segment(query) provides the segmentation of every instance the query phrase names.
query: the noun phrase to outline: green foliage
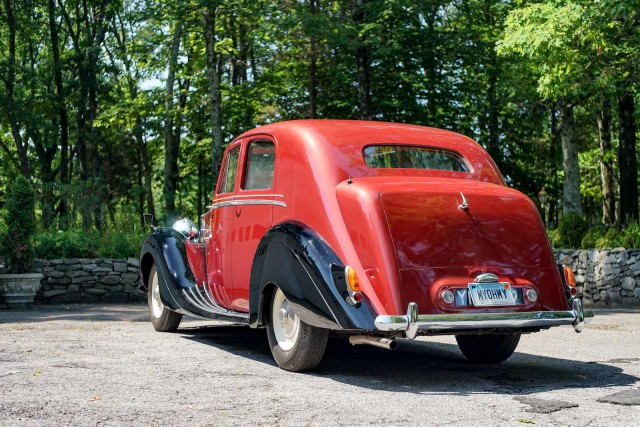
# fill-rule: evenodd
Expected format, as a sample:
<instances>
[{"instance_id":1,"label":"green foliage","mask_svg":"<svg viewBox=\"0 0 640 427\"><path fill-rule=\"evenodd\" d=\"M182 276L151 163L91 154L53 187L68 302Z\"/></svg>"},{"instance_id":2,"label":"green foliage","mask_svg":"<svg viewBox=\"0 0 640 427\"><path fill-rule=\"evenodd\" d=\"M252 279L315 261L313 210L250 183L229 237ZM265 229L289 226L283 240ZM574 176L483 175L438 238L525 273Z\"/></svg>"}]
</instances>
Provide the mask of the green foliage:
<instances>
[{"instance_id":1,"label":"green foliage","mask_svg":"<svg viewBox=\"0 0 640 427\"><path fill-rule=\"evenodd\" d=\"M56 231L39 234L36 237L36 253L39 258L47 259L68 258L96 258L100 244L101 237L99 233L95 231L85 231L81 229L73 229L68 231Z\"/></svg>"},{"instance_id":2,"label":"green foliage","mask_svg":"<svg viewBox=\"0 0 640 427\"><path fill-rule=\"evenodd\" d=\"M14 183L10 185L6 203L4 220L5 226L4 232L0 236L0 256L11 271L18 273L25 273L31 266L34 258L33 235L35 231L35 197L33 189L28 179L20 174Z\"/></svg>"},{"instance_id":3,"label":"green foliage","mask_svg":"<svg viewBox=\"0 0 640 427\"><path fill-rule=\"evenodd\" d=\"M45 259L76 258L118 258L137 257L144 238L144 232L132 233L120 231L108 231L101 233L94 231L85 231L81 229L73 229L68 231L53 231L37 234L36 239L36 253L37 257Z\"/></svg>"},{"instance_id":4,"label":"green foliage","mask_svg":"<svg viewBox=\"0 0 640 427\"><path fill-rule=\"evenodd\" d=\"M640 224L636 222L637 223L631 223L624 228L621 234L619 241L619 246L624 247L628 249L640 247Z\"/></svg>"},{"instance_id":5,"label":"green foliage","mask_svg":"<svg viewBox=\"0 0 640 427\"><path fill-rule=\"evenodd\" d=\"M595 119L598 103L581 101L607 95L613 102L620 91L637 90L637 59L640 55L639 0L511 2L499 1L327 1L180 0L168 3L155 0L119 0L107 2L68 0L56 3L51 17L57 31L59 55L55 57L47 2L12 1L16 34L14 90L8 91L10 55L8 15L0 6L0 105L7 106L10 93L14 95L11 114L0 114L0 174L13 175L21 166L19 145L24 147L38 198L37 216L42 230L67 229L78 242L51 231L39 236L42 246L70 253L98 253L106 234L80 233L76 229L127 232L108 245L123 245L129 235L139 235L141 214L155 209L155 218L163 218L165 145L168 127L180 141L176 204L181 216L198 217L210 199L214 183L212 144L211 92L207 72L203 14L206 7L215 10L215 62L220 82L223 140L225 144L242 132L267 122L311 117L311 77L314 73L316 118L360 118L357 48L366 48L372 115L375 120L406 122L456 130L480 142L494 157L508 184L535 198L543 184L560 201L563 179L554 179L561 166L557 135L551 129L561 97L581 106L576 108L585 217L591 225L598 220L602 198L598 169L599 155ZM167 80L173 30L182 27L173 93L172 121L167 117ZM12 182L0 175L0 202ZM362 3L362 19L354 19L356 3ZM62 129L61 109L67 112L66 128ZM69 135L63 154L62 136ZM62 73L59 93L56 71Z\"/></svg>"},{"instance_id":6,"label":"green foliage","mask_svg":"<svg viewBox=\"0 0 640 427\"><path fill-rule=\"evenodd\" d=\"M588 249L592 248L601 249L608 246L606 242L610 241L614 238L617 237L615 228L609 229L605 227L601 226L597 226L589 229L582 239L580 247L584 249Z\"/></svg>"},{"instance_id":7,"label":"green foliage","mask_svg":"<svg viewBox=\"0 0 640 427\"><path fill-rule=\"evenodd\" d=\"M640 247L640 225L637 223L631 223L626 227L619 231L614 228L608 228L601 226L594 227L588 230L581 242L581 248L586 249L600 249L620 247L628 249L635 249Z\"/></svg>"},{"instance_id":8,"label":"green foliage","mask_svg":"<svg viewBox=\"0 0 640 427\"><path fill-rule=\"evenodd\" d=\"M554 246L562 248L575 248L579 247L588 228L587 224L581 216L575 213L569 213L564 215L560 221L554 242Z\"/></svg>"}]
</instances>

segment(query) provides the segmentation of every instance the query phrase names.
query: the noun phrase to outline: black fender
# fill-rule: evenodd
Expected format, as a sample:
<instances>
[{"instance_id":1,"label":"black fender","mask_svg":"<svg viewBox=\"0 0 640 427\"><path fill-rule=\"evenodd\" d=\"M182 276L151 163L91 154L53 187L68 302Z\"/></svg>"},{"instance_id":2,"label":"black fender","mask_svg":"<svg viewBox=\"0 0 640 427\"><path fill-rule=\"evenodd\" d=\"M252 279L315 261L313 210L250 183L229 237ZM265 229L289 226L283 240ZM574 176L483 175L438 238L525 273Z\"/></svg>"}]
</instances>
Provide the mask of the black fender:
<instances>
[{"instance_id":1,"label":"black fender","mask_svg":"<svg viewBox=\"0 0 640 427\"><path fill-rule=\"evenodd\" d=\"M166 307L174 311L186 314L192 314L203 318L226 319L232 317L234 321L242 320L243 316L239 316L230 310L220 309L218 313L211 310L203 310L202 305L193 304L185 295L184 291L197 288L194 275L189 267L185 245L186 236L172 228L158 227L146 237L141 248L140 265L143 283L148 287L149 274L152 264L156 265L161 300Z\"/></svg>"},{"instance_id":2,"label":"black fender","mask_svg":"<svg viewBox=\"0 0 640 427\"><path fill-rule=\"evenodd\" d=\"M252 327L263 326L272 291L278 286L292 304L296 313L304 322L314 326L337 330L375 330L374 320L377 314L364 295L362 302L354 306L346 302L347 287L344 277L344 264L326 242L310 228L300 222L286 222L271 228L260 241L252 265L249 296L249 322Z\"/></svg>"}]
</instances>

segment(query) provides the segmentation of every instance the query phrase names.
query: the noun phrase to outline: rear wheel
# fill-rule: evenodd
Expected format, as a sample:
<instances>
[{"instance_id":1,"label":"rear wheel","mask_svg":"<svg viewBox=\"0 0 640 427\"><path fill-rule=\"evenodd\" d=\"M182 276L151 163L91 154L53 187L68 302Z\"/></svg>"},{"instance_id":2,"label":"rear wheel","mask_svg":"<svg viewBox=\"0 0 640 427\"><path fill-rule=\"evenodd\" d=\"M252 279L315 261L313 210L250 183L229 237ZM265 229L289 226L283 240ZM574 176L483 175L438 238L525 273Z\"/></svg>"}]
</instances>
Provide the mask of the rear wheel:
<instances>
[{"instance_id":1,"label":"rear wheel","mask_svg":"<svg viewBox=\"0 0 640 427\"><path fill-rule=\"evenodd\" d=\"M160 295L157 270L155 264L151 268L149 273L148 288L148 304L151 321L156 331L163 332L175 331L178 327L182 319L182 315L166 308L162 302Z\"/></svg>"},{"instance_id":2,"label":"rear wheel","mask_svg":"<svg viewBox=\"0 0 640 427\"><path fill-rule=\"evenodd\" d=\"M270 309L266 318L268 339L272 354L279 367L289 371L298 372L313 369L319 364L323 357L326 348L328 337L328 330L312 326L305 323L296 315L290 302L281 290L277 289L272 296L270 304Z\"/></svg>"},{"instance_id":3,"label":"rear wheel","mask_svg":"<svg viewBox=\"0 0 640 427\"><path fill-rule=\"evenodd\" d=\"M483 334L481 335L457 335L456 340L460 349L466 358L470 361L476 363L495 364L503 362L511 356L515 350L519 342L520 334L505 335L495 334Z\"/></svg>"}]
</instances>

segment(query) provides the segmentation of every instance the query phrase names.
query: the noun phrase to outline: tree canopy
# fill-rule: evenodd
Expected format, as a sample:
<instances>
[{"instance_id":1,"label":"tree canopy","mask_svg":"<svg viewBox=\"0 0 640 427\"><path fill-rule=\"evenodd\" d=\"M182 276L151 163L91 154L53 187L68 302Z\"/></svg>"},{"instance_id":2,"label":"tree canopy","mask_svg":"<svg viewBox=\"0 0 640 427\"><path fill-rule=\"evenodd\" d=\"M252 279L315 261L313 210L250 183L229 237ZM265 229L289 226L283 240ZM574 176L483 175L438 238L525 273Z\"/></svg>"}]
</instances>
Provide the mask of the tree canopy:
<instances>
[{"instance_id":1,"label":"tree canopy","mask_svg":"<svg viewBox=\"0 0 640 427\"><path fill-rule=\"evenodd\" d=\"M0 204L18 175L26 176L36 186L39 229L115 229L130 221L141 223L145 211L166 223L179 216L198 217L210 200L225 145L242 132L268 122L301 118L335 118L395 121L452 129L479 141L495 159L508 183L536 200L543 187L550 198L543 211L549 223L556 224L563 213L576 212L592 224L618 225L638 220L637 120L636 108L640 41L640 0L567 1L429 0L180 0L168 3L152 0L0 0Z\"/></svg>"}]
</instances>

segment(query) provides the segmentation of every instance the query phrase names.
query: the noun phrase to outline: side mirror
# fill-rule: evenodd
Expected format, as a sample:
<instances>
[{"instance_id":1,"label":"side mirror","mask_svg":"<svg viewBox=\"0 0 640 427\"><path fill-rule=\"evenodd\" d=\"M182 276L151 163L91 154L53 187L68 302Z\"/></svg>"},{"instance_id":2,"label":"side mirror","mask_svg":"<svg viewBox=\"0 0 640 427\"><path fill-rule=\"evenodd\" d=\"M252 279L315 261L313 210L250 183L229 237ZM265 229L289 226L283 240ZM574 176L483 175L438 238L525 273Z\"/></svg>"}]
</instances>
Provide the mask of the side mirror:
<instances>
[{"instance_id":1,"label":"side mirror","mask_svg":"<svg viewBox=\"0 0 640 427\"><path fill-rule=\"evenodd\" d=\"M153 223L153 215L149 213L144 213L143 216L144 225L151 228L153 230L157 229L156 228L156 227Z\"/></svg>"}]
</instances>

